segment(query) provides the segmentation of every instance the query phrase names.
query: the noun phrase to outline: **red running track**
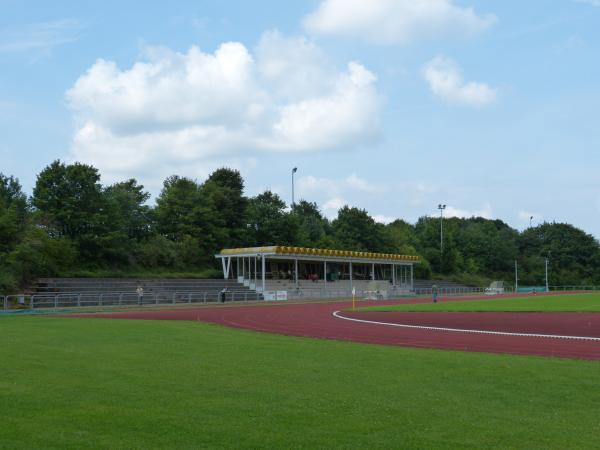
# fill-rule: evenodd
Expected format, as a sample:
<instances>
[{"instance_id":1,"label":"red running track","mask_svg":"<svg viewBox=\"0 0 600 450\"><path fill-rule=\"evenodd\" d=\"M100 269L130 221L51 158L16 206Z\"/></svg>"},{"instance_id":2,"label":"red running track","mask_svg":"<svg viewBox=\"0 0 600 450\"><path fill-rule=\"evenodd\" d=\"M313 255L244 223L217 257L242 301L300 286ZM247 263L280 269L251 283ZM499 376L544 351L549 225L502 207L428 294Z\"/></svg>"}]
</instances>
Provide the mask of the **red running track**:
<instances>
[{"instance_id":1,"label":"red running track","mask_svg":"<svg viewBox=\"0 0 600 450\"><path fill-rule=\"evenodd\" d=\"M512 336L398 327L378 324L354 322L333 317L335 311L351 308L351 303L330 303L280 304L250 306L207 307L167 310L153 310L107 313L81 314L74 317L86 317L124 319L183 320L203 321L233 327L287 335L352 341L366 343L414 347L561 357L600 360L600 341L524 336ZM344 316L393 323L461 329L594 337L600 337L600 314L587 313L359 313L343 312Z\"/></svg>"}]
</instances>

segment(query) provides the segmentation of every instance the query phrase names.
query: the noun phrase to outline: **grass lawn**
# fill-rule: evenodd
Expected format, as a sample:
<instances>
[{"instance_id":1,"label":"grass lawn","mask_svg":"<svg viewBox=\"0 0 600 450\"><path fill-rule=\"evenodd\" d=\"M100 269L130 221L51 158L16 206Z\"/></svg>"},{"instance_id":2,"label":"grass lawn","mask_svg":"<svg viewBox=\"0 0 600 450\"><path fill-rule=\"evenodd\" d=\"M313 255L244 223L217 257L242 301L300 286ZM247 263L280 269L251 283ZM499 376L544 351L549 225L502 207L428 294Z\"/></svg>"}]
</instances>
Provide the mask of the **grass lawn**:
<instances>
[{"instance_id":1,"label":"grass lawn","mask_svg":"<svg viewBox=\"0 0 600 450\"><path fill-rule=\"evenodd\" d=\"M401 348L271 335L191 322L103 320L20 316L0 318L0 448L243 448L527 448L600 448L600 362Z\"/></svg>"},{"instance_id":2,"label":"grass lawn","mask_svg":"<svg viewBox=\"0 0 600 450\"><path fill-rule=\"evenodd\" d=\"M600 293L588 293L584 294L574 294L551 296L537 296L533 295L516 298L491 298L484 300L476 300L454 301L445 302L443 298L439 299L437 303L408 304L385 306L356 308L360 311L379 311L442 312L600 312Z\"/></svg>"}]
</instances>

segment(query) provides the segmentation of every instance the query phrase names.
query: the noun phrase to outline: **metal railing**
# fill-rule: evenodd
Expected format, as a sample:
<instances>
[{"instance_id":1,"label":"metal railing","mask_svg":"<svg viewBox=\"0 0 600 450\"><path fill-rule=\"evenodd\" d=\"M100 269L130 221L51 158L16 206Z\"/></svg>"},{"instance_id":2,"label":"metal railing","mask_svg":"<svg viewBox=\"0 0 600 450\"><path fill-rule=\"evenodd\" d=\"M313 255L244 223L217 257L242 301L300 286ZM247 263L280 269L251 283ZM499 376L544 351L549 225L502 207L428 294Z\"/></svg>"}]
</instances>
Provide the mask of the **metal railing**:
<instances>
[{"instance_id":1,"label":"metal railing","mask_svg":"<svg viewBox=\"0 0 600 450\"><path fill-rule=\"evenodd\" d=\"M574 285L576 286L549 286L549 291L596 291L600 290L600 286L578 286Z\"/></svg>"},{"instance_id":2,"label":"metal railing","mask_svg":"<svg viewBox=\"0 0 600 450\"><path fill-rule=\"evenodd\" d=\"M74 293L65 293L0 296L1 311L69 308L134 306L155 305L194 304L217 303L222 301L229 302L242 302L257 301L262 299L262 295L252 291L228 291L223 294L219 291L191 291L157 292L140 296L135 292Z\"/></svg>"},{"instance_id":3,"label":"metal railing","mask_svg":"<svg viewBox=\"0 0 600 450\"><path fill-rule=\"evenodd\" d=\"M171 291L149 293L139 296L136 292L64 293L58 293L50 294L46 293L27 295L23 294L0 296L0 311L18 311L68 308L141 306L150 305L213 304L223 301L228 302L249 302L262 301L263 297L261 293L249 290L243 291L232 290L224 292L216 291ZM300 288L287 290L287 300L348 298L352 297L352 291L348 289L339 290L322 288L307 289ZM381 297L394 298L409 296L429 296L433 295L432 288L418 288L411 290L407 287L400 287L395 289L390 289ZM456 296L474 294L485 294L487 288L479 287L439 287L438 296ZM550 286L549 291L554 292L600 291L600 286ZM365 289L356 289L355 294L357 298L366 298L372 296L373 292ZM504 293L513 293L513 288L505 288Z\"/></svg>"}]
</instances>

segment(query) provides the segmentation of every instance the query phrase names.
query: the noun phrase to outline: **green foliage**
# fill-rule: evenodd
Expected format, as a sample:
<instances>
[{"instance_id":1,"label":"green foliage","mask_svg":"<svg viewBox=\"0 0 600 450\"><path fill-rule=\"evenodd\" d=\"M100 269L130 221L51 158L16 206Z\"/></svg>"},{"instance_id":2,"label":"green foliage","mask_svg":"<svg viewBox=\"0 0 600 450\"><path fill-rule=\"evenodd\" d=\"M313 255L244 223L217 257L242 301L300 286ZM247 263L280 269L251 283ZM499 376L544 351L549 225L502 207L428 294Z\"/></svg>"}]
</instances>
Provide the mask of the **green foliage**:
<instances>
[{"instance_id":1,"label":"green foliage","mask_svg":"<svg viewBox=\"0 0 600 450\"><path fill-rule=\"evenodd\" d=\"M7 177L0 173L0 254L10 251L21 238L24 231L28 209L26 197L22 192L18 180L12 177Z\"/></svg>"},{"instance_id":2,"label":"green foliage","mask_svg":"<svg viewBox=\"0 0 600 450\"><path fill-rule=\"evenodd\" d=\"M155 214L157 231L169 239L177 242L181 242L185 236L193 235L197 230L194 215L200 199L199 191L199 187L195 181L187 178L173 175L164 181L163 188L160 194L156 200Z\"/></svg>"},{"instance_id":3,"label":"green foliage","mask_svg":"<svg viewBox=\"0 0 600 450\"><path fill-rule=\"evenodd\" d=\"M333 240L326 241L327 234L331 234L329 223L320 212L316 203L312 203L301 199L297 204L293 205L292 211L299 223L299 235L297 239L297 245L301 246L323 248L332 248L336 245Z\"/></svg>"},{"instance_id":4,"label":"green foliage","mask_svg":"<svg viewBox=\"0 0 600 450\"><path fill-rule=\"evenodd\" d=\"M150 195L134 178L103 187L96 168L84 164L55 161L39 173L30 201L23 193L15 177L0 175L0 292L16 290L39 276L80 273L203 273L219 269L213 255L223 248L244 246L285 245L420 255L423 262L415 267L415 276L420 279L441 278L479 285L500 279L512 285L514 278L514 261L519 260L521 284L543 284L546 257L550 262L550 285L600 284L600 245L594 237L568 224L547 223L519 232L500 220L444 218L443 251L440 245L440 217L420 217L414 225L400 219L386 225L377 222L363 209L344 206L331 221L322 214L317 204L302 199L290 209L278 195L268 190L249 199L244 193L244 181L238 171L227 168L216 169L203 183L175 175L167 178L154 204L150 203Z\"/></svg>"},{"instance_id":5,"label":"green foliage","mask_svg":"<svg viewBox=\"0 0 600 450\"><path fill-rule=\"evenodd\" d=\"M568 224L545 223L536 227L527 229L519 236L518 243L522 273L521 278L522 284L535 284L544 278L545 264L545 257L550 260L550 285L563 285L593 284L599 282L598 269L600 265L600 253L598 249L598 243L594 237Z\"/></svg>"},{"instance_id":6,"label":"green foliage","mask_svg":"<svg viewBox=\"0 0 600 450\"><path fill-rule=\"evenodd\" d=\"M248 214L247 233L248 241L254 245L262 246L267 245L296 245L300 226L299 219L294 215L285 212L286 204L278 195L270 191L266 191L249 200L248 207Z\"/></svg>"},{"instance_id":7,"label":"green foliage","mask_svg":"<svg viewBox=\"0 0 600 450\"><path fill-rule=\"evenodd\" d=\"M96 234L101 227L102 217L106 205L102 193L102 187L99 182L100 176L96 168L83 164L77 163L68 165L56 160L39 174L33 192L32 203L39 215L40 222L48 227L51 234L68 237L77 240Z\"/></svg>"},{"instance_id":8,"label":"green foliage","mask_svg":"<svg viewBox=\"0 0 600 450\"><path fill-rule=\"evenodd\" d=\"M336 242L341 248L358 251L367 251L384 252L389 251L391 246L387 238L384 225L378 223L364 210L353 207L345 206L338 211L338 216L332 223L332 230L333 236Z\"/></svg>"}]
</instances>

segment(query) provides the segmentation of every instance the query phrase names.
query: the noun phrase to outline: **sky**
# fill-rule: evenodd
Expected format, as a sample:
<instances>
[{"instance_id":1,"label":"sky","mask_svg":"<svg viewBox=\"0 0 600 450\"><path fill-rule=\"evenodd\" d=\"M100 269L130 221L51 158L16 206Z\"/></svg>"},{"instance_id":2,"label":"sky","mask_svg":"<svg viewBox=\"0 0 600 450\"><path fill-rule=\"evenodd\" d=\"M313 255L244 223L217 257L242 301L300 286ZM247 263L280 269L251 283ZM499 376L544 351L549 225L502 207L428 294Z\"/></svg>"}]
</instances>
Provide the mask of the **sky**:
<instances>
[{"instance_id":1,"label":"sky","mask_svg":"<svg viewBox=\"0 0 600 450\"><path fill-rule=\"evenodd\" d=\"M413 222L423 215L438 215L438 204L446 204L445 216L500 218L519 230L546 221L569 222L600 238L600 1L596 0L471 0L295 0L131 2L28 1L0 0L0 172L17 177L30 194L37 174L55 159L87 163L99 168L104 185L135 177L155 196L167 176L175 174L203 181L211 171L223 166L239 169L246 182L246 194L253 196L269 188L291 204L291 170L295 166L295 197L317 202L326 216L333 217L344 204L364 208L381 223L400 218Z\"/></svg>"}]
</instances>

